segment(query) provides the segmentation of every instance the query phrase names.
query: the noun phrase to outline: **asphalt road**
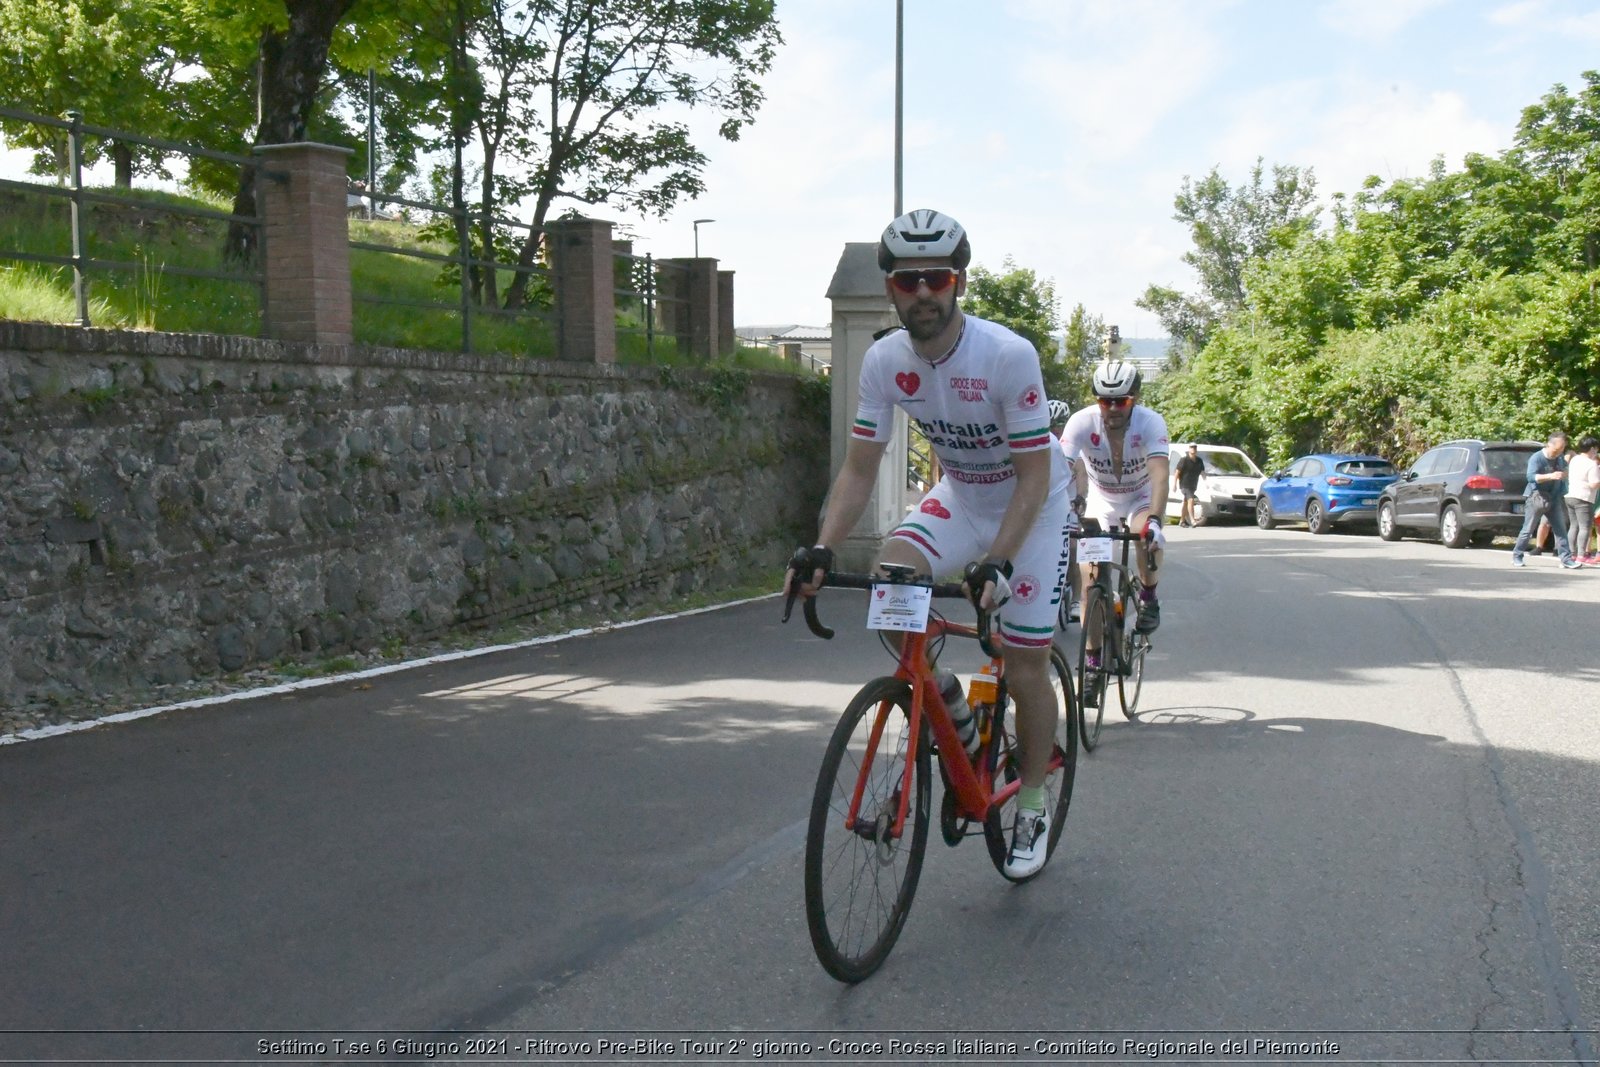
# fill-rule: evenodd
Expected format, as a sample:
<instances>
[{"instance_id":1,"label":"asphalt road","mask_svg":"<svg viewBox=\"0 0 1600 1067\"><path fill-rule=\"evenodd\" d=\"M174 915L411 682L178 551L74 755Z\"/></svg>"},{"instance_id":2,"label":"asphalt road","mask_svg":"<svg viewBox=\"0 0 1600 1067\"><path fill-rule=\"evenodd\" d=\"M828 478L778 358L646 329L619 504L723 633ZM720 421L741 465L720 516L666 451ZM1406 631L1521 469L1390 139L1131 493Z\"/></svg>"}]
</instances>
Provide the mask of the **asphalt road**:
<instances>
[{"instance_id":1,"label":"asphalt road","mask_svg":"<svg viewBox=\"0 0 1600 1067\"><path fill-rule=\"evenodd\" d=\"M1600 571L1562 573L1548 557L1513 571L1506 550L1383 543L1371 536L1210 527L1173 533L1141 723L1112 715L1097 752L1083 757L1063 844L1043 876L1022 888L1001 881L977 840L949 850L934 836L907 929L882 971L856 988L838 985L817 966L805 930L800 881L805 812L822 747L838 712L862 681L893 666L863 629L860 594L832 593L823 612L841 636L819 642L772 600L354 682L188 711L0 748L0 1059L98 1057L261 1059L256 1041L481 1031L513 1038L501 1061L545 1058L525 1042L670 1035L677 1062L706 1059L683 1043L789 1039L830 1062L940 1059L875 1041L1018 1041L970 1061L1075 1059L1070 1040L1242 1041L1241 1059L1272 1055L1255 1041L1322 1043L1322 1061L1420 1059L1592 1062L1600 1013L1600 650ZM869 1047L827 1055L828 1035ZM723 1059L752 1058L750 1044L721 1047Z\"/></svg>"}]
</instances>

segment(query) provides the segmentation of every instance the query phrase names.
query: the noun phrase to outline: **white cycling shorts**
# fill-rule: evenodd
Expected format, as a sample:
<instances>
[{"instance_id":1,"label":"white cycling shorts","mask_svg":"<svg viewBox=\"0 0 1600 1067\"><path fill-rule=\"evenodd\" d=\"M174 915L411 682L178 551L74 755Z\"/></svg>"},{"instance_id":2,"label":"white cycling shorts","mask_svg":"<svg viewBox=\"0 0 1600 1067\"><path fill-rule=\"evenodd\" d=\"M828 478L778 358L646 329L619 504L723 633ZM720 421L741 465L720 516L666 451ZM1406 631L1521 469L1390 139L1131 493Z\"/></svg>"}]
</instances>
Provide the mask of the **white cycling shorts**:
<instances>
[{"instance_id":1,"label":"white cycling shorts","mask_svg":"<svg viewBox=\"0 0 1600 1067\"><path fill-rule=\"evenodd\" d=\"M1102 530L1109 531L1129 522L1141 511L1149 511L1154 501L1149 491L1132 495L1124 499L1112 500L1091 489L1084 510L1084 517L1098 521Z\"/></svg>"},{"instance_id":2,"label":"white cycling shorts","mask_svg":"<svg viewBox=\"0 0 1600 1067\"><path fill-rule=\"evenodd\" d=\"M1024 648L1048 648L1055 630L1069 556L1068 528L1073 516L1069 500L1060 492L1047 499L1032 530L1012 560L1013 572L1009 580L1014 595L999 611L1001 637L1007 645ZM998 533L1002 515L968 516L945 480L941 479L890 536L909 542L922 553L935 579L959 581L968 562L985 558Z\"/></svg>"}]
</instances>

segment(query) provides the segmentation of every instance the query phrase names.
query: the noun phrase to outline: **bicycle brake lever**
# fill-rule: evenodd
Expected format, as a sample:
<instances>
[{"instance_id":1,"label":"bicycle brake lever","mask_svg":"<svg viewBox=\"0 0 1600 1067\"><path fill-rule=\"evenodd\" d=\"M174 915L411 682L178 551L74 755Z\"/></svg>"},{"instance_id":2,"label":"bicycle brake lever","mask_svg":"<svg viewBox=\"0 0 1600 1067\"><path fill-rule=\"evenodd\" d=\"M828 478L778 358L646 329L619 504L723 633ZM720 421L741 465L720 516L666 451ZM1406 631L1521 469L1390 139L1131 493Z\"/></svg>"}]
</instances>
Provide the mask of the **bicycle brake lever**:
<instances>
[{"instance_id":1,"label":"bicycle brake lever","mask_svg":"<svg viewBox=\"0 0 1600 1067\"><path fill-rule=\"evenodd\" d=\"M803 608L803 613L809 629L817 636L824 639L832 639L835 633L833 629L822 624L817 612L816 597L806 598Z\"/></svg>"}]
</instances>

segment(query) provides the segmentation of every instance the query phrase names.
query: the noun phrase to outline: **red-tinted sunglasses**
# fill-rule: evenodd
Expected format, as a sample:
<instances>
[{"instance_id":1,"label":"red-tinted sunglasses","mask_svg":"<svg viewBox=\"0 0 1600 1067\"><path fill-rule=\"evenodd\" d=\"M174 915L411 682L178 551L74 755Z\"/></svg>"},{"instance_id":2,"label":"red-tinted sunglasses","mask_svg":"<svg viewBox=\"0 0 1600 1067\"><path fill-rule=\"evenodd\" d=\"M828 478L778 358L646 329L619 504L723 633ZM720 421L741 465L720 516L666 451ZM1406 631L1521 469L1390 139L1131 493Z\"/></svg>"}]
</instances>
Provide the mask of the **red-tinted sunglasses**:
<instances>
[{"instance_id":1,"label":"red-tinted sunglasses","mask_svg":"<svg viewBox=\"0 0 1600 1067\"><path fill-rule=\"evenodd\" d=\"M950 287L955 282L958 272L950 268L926 268L922 269L899 269L888 273L893 286L905 294L916 294L920 285L926 285L930 292L939 293Z\"/></svg>"},{"instance_id":2,"label":"red-tinted sunglasses","mask_svg":"<svg viewBox=\"0 0 1600 1067\"><path fill-rule=\"evenodd\" d=\"M1131 406L1134 399L1130 396L1122 396L1120 397L1101 397L1097 398L1098 402L1102 407L1121 408Z\"/></svg>"}]
</instances>

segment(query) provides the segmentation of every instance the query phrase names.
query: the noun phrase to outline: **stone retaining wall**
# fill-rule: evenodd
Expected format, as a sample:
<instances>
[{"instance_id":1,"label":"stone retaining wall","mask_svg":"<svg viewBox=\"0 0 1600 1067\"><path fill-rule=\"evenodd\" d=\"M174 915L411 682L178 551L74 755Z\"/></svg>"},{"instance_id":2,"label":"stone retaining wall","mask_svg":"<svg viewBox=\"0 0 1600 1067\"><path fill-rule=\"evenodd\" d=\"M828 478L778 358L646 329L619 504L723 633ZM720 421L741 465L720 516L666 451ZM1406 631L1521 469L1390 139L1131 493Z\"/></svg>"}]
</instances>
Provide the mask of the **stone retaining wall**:
<instances>
[{"instance_id":1,"label":"stone retaining wall","mask_svg":"<svg viewBox=\"0 0 1600 1067\"><path fill-rule=\"evenodd\" d=\"M726 586L759 562L776 574L788 549L813 534L827 475L827 398L784 376L529 362L438 353L263 341L244 338L89 330L0 322L0 708L70 703L245 669L432 637L447 631L587 603L598 621L621 608Z\"/></svg>"}]
</instances>

